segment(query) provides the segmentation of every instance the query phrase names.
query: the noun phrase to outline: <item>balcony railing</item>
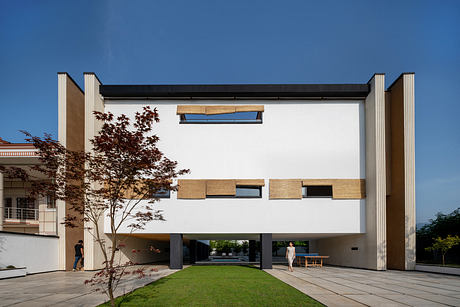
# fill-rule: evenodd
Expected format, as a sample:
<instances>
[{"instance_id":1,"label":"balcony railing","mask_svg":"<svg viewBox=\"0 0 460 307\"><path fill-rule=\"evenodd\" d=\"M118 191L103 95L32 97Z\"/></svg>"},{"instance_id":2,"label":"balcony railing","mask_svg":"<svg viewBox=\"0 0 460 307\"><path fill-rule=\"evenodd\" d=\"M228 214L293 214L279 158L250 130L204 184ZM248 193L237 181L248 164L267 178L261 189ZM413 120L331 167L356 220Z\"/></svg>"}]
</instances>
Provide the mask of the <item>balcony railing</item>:
<instances>
[{"instance_id":1,"label":"balcony railing","mask_svg":"<svg viewBox=\"0 0 460 307\"><path fill-rule=\"evenodd\" d=\"M38 209L34 209L18 208L7 207L6 209L5 207L5 213L4 218L7 219L21 219L38 220L39 218L39 211Z\"/></svg>"}]
</instances>

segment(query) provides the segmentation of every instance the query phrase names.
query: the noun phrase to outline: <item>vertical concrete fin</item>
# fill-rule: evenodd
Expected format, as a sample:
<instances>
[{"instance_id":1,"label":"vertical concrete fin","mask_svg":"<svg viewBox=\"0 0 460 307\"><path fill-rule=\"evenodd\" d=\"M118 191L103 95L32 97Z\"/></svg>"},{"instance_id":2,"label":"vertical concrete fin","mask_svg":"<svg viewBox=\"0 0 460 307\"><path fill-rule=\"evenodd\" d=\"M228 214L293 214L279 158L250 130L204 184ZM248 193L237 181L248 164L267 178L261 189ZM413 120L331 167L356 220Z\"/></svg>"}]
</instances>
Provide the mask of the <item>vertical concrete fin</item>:
<instances>
[{"instance_id":1,"label":"vertical concrete fin","mask_svg":"<svg viewBox=\"0 0 460 307\"><path fill-rule=\"evenodd\" d=\"M92 145L90 142L98 133L102 126L102 123L96 120L93 113L95 111L104 112L104 102L102 97L99 92L99 86L102 84L94 73L84 73L85 95L85 130L84 128L85 140L84 147L87 152L92 151ZM97 242L91 232L95 230L95 225L88 222L85 225L84 241L85 249L85 269L90 270L95 270L101 268L103 264L103 255ZM99 231L104 233L104 216L103 214L98 224ZM101 233L101 238L107 242L110 242L110 238L103 233Z\"/></svg>"},{"instance_id":2,"label":"vertical concrete fin","mask_svg":"<svg viewBox=\"0 0 460 307\"><path fill-rule=\"evenodd\" d=\"M68 149L77 151L84 150L84 93L75 81L65 72L60 72L58 75L58 139L60 143ZM59 245L59 268L62 270L71 270L73 265L74 257L74 251L73 247L79 239L83 238L83 227L68 228L63 225L64 219L67 214L74 215L78 214L66 206L65 202L59 200L56 202L57 210Z\"/></svg>"},{"instance_id":3,"label":"vertical concrete fin","mask_svg":"<svg viewBox=\"0 0 460 307\"><path fill-rule=\"evenodd\" d=\"M368 255L368 268L382 270L386 270L386 185L385 144L385 92L384 88L385 76L382 74L376 74L370 81L371 91L365 101L366 117L366 189L367 193L366 204L366 247Z\"/></svg>"},{"instance_id":4,"label":"vertical concrete fin","mask_svg":"<svg viewBox=\"0 0 460 307\"><path fill-rule=\"evenodd\" d=\"M415 242L416 230L415 185L415 101L414 74L409 73L403 74L404 118L404 164L405 198L404 196L405 204L405 270L414 270L415 266L416 256L415 252L416 248Z\"/></svg>"}]
</instances>

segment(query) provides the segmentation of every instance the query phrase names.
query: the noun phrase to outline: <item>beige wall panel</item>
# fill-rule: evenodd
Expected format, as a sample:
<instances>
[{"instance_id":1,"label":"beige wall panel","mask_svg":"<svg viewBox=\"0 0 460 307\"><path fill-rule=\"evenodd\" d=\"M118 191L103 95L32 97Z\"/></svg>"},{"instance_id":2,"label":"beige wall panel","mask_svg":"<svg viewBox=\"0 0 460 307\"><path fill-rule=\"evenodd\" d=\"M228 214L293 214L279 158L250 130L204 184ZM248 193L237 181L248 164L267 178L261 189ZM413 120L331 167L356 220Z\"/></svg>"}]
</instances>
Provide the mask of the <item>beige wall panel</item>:
<instances>
[{"instance_id":1,"label":"beige wall panel","mask_svg":"<svg viewBox=\"0 0 460 307\"><path fill-rule=\"evenodd\" d=\"M340 199L358 199L365 198L365 180L361 179L341 179L339 180L335 180L333 186L333 198Z\"/></svg>"},{"instance_id":2,"label":"beige wall panel","mask_svg":"<svg viewBox=\"0 0 460 307\"><path fill-rule=\"evenodd\" d=\"M178 115L183 114L206 114L206 106L198 105L178 105L177 108L177 113Z\"/></svg>"},{"instance_id":3,"label":"beige wall panel","mask_svg":"<svg viewBox=\"0 0 460 307\"><path fill-rule=\"evenodd\" d=\"M262 105L245 105L241 106L236 106L235 109L236 112L263 112L264 110L264 106Z\"/></svg>"},{"instance_id":4,"label":"beige wall panel","mask_svg":"<svg viewBox=\"0 0 460 307\"><path fill-rule=\"evenodd\" d=\"M236 181L234 180L207 180L206 195L215 196L221 195L225 195L232 196L236 194Z\"/></svg>"},{"instance_id":5,"label":"beige wall panel","mask_svg":"<svg viewBox=\"0 0 460 307\"><path fill-rule=\"evenodd\" d=\"M235 113L235 106L230 106L224 105L222 106L206 106L206 114L209 115L218 114L222 114Z\"/></svg>"},{"instance_id":6,"label":"beige wall panel","mask_svg":"<svg viewBox=\"0 0 460 307\"><path fill-rule=\"evenodd\" d=\"M270 179L269 183L270 187L269 186L270 192L270 199L302 199L302 180L298 179Z\"/></svg>"},{"instance_id":7,"label":"beige wall panel","mask_svg":"<svg viewBox=\"0 0 460 307\"><path fill-rule=\"evenodd\" d=\"M239 186L265 186L265 183L264 179L237 179L236 181L236 185Z\"/></svg>"},{"instance_id":8,"label":"beige wall panel","mask_svg":"<svg viewBox=\"0 0 460 307\"><path fill-rule=\"evenodd\" d=\"M187 180L181 179L183 180L178 180L178 191L177 198L180 199L202 199L206 198L206 180Z\"/></svg>"}]
</instances>

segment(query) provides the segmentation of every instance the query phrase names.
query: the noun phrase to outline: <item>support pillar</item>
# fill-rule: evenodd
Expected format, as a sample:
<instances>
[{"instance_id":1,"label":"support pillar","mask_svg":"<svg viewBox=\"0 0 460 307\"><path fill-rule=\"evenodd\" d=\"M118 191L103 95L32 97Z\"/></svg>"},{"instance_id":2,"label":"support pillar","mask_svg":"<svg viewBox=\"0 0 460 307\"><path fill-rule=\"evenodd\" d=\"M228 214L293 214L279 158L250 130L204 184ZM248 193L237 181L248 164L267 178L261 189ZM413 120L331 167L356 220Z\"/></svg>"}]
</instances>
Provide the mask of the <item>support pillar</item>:
<instances>
[{"instance_id":1,"label":"support pillar","mask_svg":"<svg viewBox=\"0 0 460 307\"><path fill-rule=\"evenodd\" d=\"M190 240L189 243L190 260L190 264L194 264L197 260L197 241L195 240Z\"/></svg>"},{"instance_id":2,"label":"support pillar","mask_svg":"<svg viewBox=\"0 0 460 307\"><path fill-rule=\"evenodd\" d=\"M270 233L266 233L264 234L260 234L261 251L260 256L260 269L272 269L272 234Z\"/></svg>"},{"instance_id":3,"label":"support pillar","mask_svg":"<svg viewBox=\"0 0 460 307\"><path fill-rule=\"evenodd\" d=\"M182 269L183 267L183 235L181 234L170 234L170 269Z\"/></svg>"},{"instance_id":4,"label":"support pillar","mask_svg":"<svg viewBox=\"0 0 460 307\"><path fill-rule=\"evenodd\" d=\"M249 262L255 262L256 260L256 241L254 240L249 240Z\"/></svg>"}]
</instances>

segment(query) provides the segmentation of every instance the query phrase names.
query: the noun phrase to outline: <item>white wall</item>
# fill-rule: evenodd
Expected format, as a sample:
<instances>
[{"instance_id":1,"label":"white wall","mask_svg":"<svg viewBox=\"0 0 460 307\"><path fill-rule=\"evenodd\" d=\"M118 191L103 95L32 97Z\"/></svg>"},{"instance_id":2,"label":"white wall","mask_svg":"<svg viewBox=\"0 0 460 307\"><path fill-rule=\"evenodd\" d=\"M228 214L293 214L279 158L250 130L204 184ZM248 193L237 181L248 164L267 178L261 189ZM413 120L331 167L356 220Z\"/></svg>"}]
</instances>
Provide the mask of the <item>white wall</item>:
<instances>
[{"instance_id":1,"label":"white wall","mask_svg":"<svg viewBox=\"0 0 460 307\"><path fill-rule=\"evenodd\" d=\"M27 267L27 274L34 273L52 271L59 269L58 256L58 238L51 236L30 235L17 233L8 233L0 232L0 267L5 267L9 265L13 265L16 267Z\"/></svg>"},{"instance_id":2,"label":"white wall","mask_svg":"<svg viewBox=\"0 0 460 307\"><path fill-rule=\"evenodd\" d=\"M179 101L164 101L105 101L105 110L118 115L123 113L133 118L136 111L142 111L143 106L157 107L161 122L155 126L154 132L161 138L159 147L171 159L179 161L179 167L191 169L191 174L183 177L198 179L250 178L266 180L262 199L229 199L177 200L174 192L170 200L162 200L156 207L164 210L166 222L151 222L143 232L158 233L339 233L365 233L365 200L304 199L300 200L268 200L268 179L283 178L333 178L354 179L365 178L364 101L338 101L240 100L236 104L262 104L266 107L263 116L263 124L180 124L176 109L177 104L190 104L191 100ZM222 105L229 101L191 101L195 104Z\"/></svg>"}]
</instances>

